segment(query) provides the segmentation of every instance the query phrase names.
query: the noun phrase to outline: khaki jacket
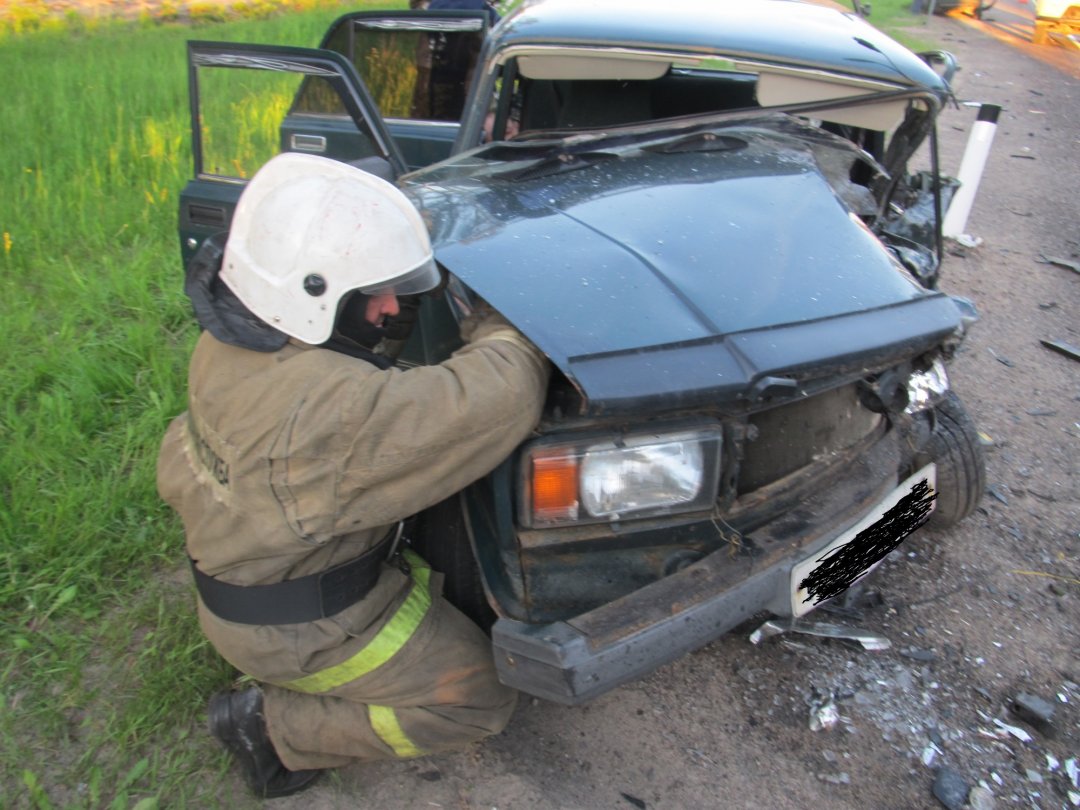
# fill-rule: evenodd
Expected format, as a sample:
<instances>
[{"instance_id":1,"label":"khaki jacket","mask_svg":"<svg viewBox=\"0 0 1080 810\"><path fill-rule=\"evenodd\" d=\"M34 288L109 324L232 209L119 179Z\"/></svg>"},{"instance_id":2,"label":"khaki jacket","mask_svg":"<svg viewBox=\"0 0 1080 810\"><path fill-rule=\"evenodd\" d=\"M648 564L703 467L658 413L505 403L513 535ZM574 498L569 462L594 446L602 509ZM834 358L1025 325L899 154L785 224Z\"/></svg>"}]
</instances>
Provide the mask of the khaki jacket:
<instances>
[{"instance_id":1,"label":"khaki jacket","mask_svg":"<svg viewBox=\"0 0 1080 810\"><path fill-rule=\"evenodd\" d=\"M316 347L291 343L275 353L261 353L226 345L204 332L196 345L189 371L189 410L171 422L158 461L158 492L182 516L188 552L202 571L230 583L245 585L272 583L320 571L361 554L382 539L397 522L457 492L501 463L535 428L543 403L549 368L540 352L511 329L497 328L436 366L381 370L366 361ZM369 597L337 618L352 635L374 632L380 614L401 598L409 580L389 568ZM204 629L224 654L231 634L243 630L202 611Z\"/></svg>"},{"instance_id":2,"label":"khaki jacket","mask_svg":"<svg viewBox=\"0 0 1080 810\"><path fill-rule=\"evenodd\" d=\"M496 467L536 427L550 370L539 351L494 315L473 326L473 341L441 365L385 370L343 354L293 343L271 354L239 349L202 334L191 361L188 411L174 420L165 435L157 468L160 494L183 518L189 554L207 574L240 585L271 583L323 570L371 549L398 521L452 495ZM264 684L267 727L275 749L288 768L329 768L357 760L410 757L456 748L504 728L513 711L516 694L498 681L487 637L439 596L443 580L409 551L410 571L384 564L372 592L332 617L294 624L257 625L228 622L199 605L201 629L227 661Z\"/></svg>"}]
</instances>

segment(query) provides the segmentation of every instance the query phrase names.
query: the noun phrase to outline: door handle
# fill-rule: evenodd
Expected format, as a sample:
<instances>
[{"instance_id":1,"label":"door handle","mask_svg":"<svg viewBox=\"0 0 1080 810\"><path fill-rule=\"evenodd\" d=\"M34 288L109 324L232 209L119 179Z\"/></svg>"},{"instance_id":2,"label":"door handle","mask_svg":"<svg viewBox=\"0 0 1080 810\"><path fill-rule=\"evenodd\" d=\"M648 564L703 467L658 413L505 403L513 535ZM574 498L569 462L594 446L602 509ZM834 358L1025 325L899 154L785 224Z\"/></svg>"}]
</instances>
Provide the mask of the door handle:
<instances>
[{"instance_id":1,"label":"door handle","mask_svg":"<svg viewBox=\"0 0 1080 810\"><path fill-rule=\"evenodd\" d=\"M192 203L187 207L188 215L188 220L194 225L206 226L222 228L226 227L226 211L224 207Z\"/></svg>"}]
</instances>

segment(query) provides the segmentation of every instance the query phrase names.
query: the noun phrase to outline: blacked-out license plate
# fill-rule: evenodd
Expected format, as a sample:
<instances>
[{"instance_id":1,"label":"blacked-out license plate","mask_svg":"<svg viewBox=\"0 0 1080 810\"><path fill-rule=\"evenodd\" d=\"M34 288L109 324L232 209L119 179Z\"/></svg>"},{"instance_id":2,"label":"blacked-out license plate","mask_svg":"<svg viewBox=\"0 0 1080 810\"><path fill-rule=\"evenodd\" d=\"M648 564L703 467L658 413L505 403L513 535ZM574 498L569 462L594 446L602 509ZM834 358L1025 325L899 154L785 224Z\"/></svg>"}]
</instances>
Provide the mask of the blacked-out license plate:
<instances>
[{"instance_id":1,"label":"blacked-out license plate","mask_svg":"<svg viewBox=\"0 0 1080 810\"><path fill-rule=\"evenodd\" d=\"M861 520L818 552L796 564L791 573L792 612L794 616L804 615L823 601L838 595L875 568L880 561L929 518L936 498L936 467L931 463L906 479Z\"/></svg>"}]
</instances>

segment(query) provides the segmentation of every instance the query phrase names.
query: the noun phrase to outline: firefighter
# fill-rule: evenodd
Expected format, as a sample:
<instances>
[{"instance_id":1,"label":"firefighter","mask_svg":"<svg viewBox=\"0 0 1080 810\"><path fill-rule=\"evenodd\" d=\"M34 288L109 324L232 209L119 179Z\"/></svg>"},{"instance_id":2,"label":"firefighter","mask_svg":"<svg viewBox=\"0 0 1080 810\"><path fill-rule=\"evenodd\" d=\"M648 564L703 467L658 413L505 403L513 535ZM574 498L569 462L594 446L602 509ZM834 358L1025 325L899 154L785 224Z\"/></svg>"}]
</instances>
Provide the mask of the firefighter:
<instances>
[{"instance_id":1,"label":"firefighter","mask_svg":"<svg viewBox=\"0 0 1080 810\"><path fill-rule=\"evenodd\" d=\"M261 798L287 795L308 787L321 770L367 760L413 757L454 749L503 729L513 710L517 694L497 681L487 636L440 596L442 578L402 542L402 520L450 496L493 469L533 430L539 418L549 369L541 352L489 307L462 322L463 347L441 364L401 370L377 350L411 298L441 283L419 212L396 187L347 164L292 152L272 159L252 178L241 196L227 241L209 239L190 263L184 285L203 330L189 368L188 408L167 429L158 460L158 492L182 517L195 582L201 628L221 655L258 685L212 696L207 712L210 730L237 760L251 789Z\"/></svg>"}]
</instances>

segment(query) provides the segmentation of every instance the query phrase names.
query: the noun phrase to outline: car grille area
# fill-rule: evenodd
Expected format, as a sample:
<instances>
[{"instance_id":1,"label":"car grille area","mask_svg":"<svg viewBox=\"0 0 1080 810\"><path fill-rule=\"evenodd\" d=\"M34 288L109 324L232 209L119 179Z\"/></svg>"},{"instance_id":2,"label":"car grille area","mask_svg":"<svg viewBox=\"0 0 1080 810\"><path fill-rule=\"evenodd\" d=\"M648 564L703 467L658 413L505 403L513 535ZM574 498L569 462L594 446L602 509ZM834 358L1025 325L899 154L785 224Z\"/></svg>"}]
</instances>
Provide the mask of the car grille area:
<instances>
[{"instance_id":1,"label":"car grille area","mask_svg":"<svg viewBox=\"0 0 1080 810\"><path fill-rule=\"evenodd\" d=\"M867 409L860 402L857 386L853 384L754 414L748 420L751 427L740 466L737 484L737 495L744 495L772 483L817 461L827 460L830 456L851 447L879 427L884 417Z\"/></svg>"}]
</instances>

